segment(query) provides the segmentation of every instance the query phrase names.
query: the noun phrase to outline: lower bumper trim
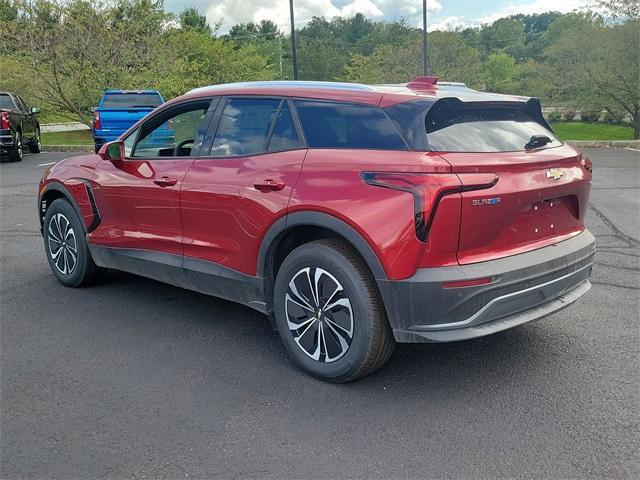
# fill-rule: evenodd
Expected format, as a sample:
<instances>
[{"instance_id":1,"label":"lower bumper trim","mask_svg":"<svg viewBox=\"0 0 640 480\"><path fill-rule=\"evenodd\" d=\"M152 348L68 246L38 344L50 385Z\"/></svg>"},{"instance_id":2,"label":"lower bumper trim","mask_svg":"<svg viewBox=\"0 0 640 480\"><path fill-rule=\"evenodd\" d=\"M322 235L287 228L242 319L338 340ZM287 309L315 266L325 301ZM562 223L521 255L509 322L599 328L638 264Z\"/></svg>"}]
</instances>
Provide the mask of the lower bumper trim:
<instances>
[{"instance_id":1,"label":"lower bumper trim","mask_svg":"<svg viewBox=\"0 0 640 480\"><path fill-rule=\"evenodd\" d=\"M438 343L459 341L482 337L518 326L536 320L542 319L563 309L570 305L591 289L591 284L588 279L568 292L548 302L515 314L485 323L464 328L460 328L438 331L420 331L416 329L406 330L394 330L394 334L398 342L414 343L427 342Z\"/></svg>"}]
</instances>

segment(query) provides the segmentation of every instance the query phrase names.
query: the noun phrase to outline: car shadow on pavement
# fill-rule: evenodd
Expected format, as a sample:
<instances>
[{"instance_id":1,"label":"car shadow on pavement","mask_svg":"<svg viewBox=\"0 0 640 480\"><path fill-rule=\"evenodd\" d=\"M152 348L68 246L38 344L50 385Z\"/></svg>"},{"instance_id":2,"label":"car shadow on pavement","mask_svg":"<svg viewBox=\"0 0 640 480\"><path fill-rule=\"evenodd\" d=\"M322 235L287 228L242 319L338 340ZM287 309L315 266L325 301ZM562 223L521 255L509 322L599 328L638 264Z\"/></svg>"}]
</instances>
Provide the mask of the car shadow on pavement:
<instances>
[{"instance_id":1,"label":"car shadow on pavement","mask_svg":"<svg viewBox=\"0 0 640 480\"><path fill-rule=\"evenodd\" d=\"M555 319L551 318L486 337L460 342L441 344L398 344L391 359L382 369L370 376L350 384L331 387L374 394L373 385L403 390L405 395L424 395L426 390L432 393L439 391L446 397L482 387L488 392L517 381L520 376L541 376L542 382L550 360L557 357L563 349L563 341L552 334L553 322L562 322L562 312ZM215 356L218 346L231 344L242 353L246 368L273 369L269 377L280 375L293 376L295 383L310 382L320 385L329 385L304 374L289 360L277 332L271 329L266 316L237 304L122 272L110 272L106 282L91 289L105 298L115 298L127 304L132 315L148 329L154 329L162 342L170 342L178 329L182 339L197 334L201 346ZM131 326L136 329L142 326Z\"/></svg>"}]
</instances>

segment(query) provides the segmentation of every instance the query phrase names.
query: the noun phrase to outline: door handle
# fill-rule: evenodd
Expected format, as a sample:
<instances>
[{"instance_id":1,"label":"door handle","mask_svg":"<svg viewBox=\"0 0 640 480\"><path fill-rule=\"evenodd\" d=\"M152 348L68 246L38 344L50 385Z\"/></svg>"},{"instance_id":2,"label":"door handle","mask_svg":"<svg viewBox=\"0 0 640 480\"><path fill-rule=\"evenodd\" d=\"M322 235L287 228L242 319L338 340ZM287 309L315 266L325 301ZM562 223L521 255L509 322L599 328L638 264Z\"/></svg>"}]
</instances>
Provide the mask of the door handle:
<instances>
[{"instance_id":1,"label":"door handle","mask_svg":"<svg viewBox=\"0 0 640 480\"><path fill-rule=\"evenodd\" d=\"M262 192L278 191L282 190L285 186L284 182L277 180L267 179L260 182L254 183L254 187L258 190Z\"/></svg>"},{"instance_id":2,"label":"door handle","mask_svg":"<svg viewBox=\"0 0 640 480\"><path fill-rule=\"evenodd\" d=\"M172 186L176 185L178 179L167 177L168 176L164 176L159 179L154 180L154 183L159 186L162 187Z\"/></svg>"}]
</instances>

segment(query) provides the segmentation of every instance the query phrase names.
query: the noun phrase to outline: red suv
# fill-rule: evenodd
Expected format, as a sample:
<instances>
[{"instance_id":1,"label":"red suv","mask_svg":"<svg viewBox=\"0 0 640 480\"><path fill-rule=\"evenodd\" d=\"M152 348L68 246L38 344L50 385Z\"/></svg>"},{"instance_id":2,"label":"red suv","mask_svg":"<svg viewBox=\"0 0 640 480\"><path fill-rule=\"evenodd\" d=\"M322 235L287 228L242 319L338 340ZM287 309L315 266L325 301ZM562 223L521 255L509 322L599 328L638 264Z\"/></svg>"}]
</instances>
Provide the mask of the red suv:
<instances>
[{"instance_id":1,"label":"red suv","mask_svg":"<svg viewBox=\"0 0 640 480\"><path fill-rule=\"evenodd\" d=\"M481 93L457 84L438 84L433 77L421 77L406 85L376 86L314 82L263 82L222 85L196 89L157 108L96 155L77 156L58 163L45 173L39 187L39 210L48 261L56 277L65 285L79 287L97 280L106 267L121 270L244 304L268 315L293 359L307 372L330 381L350 381L380 368L391 355L395 342L444 342L470 339L507 329L558 311L589 291L595 239L583 226L591 180L591 162L556 138L544 119L537 99ZM163 132L169 127L175 132L169 145Z\"/></svg>"}]
</instances>

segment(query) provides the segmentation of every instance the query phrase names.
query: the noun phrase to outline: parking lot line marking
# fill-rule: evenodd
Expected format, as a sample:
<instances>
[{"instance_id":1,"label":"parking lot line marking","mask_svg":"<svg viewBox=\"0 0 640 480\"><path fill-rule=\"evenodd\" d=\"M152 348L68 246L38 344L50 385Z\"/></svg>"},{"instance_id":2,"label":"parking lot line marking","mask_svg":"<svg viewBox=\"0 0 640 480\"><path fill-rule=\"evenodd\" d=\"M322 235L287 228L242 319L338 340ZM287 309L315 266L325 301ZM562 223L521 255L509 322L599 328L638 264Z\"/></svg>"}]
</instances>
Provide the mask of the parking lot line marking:
<instances>
[{"instance_id":1,"label":"parking lot line marking","mask_svg":"<svg viewBox=\"0 0 640 480\"><path fill-rule=\"evenodd\" d=\"M41 164L36 165L38 166L47 166L56 164L57 162L54 161L54 162L45 163Z\"/></svg>"}]
</instances>

